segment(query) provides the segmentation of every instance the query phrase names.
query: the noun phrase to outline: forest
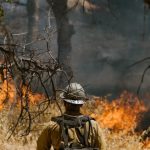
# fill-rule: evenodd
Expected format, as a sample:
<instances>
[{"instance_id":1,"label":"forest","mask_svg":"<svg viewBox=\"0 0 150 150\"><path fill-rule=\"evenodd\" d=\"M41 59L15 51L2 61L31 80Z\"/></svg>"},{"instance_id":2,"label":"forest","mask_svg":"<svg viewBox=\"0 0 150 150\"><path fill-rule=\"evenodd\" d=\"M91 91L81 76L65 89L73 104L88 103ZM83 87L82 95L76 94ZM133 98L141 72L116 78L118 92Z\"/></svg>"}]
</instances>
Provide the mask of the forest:
<instances>
[{"instance_id":1,"label":"forest","mask_svg":"<svg viewBox=\"0 0 150 150\"><path fill-rule=\"evenodd\" d=\"M82 113L90 116L98 122L105 136L108 150L150 150L150 95L149 91L150 87L150 45L149 41L150 37L150 0L125 0L123 1L117 0L24 0L0 0L0 149L5 150L32 150L36 149L36 142L41 132L48 124L52 117L60 115L65 111L62 100L59 95L70 82L77 82L82 84L89 99L82 109Z\"/></svg>"}]
</instances>

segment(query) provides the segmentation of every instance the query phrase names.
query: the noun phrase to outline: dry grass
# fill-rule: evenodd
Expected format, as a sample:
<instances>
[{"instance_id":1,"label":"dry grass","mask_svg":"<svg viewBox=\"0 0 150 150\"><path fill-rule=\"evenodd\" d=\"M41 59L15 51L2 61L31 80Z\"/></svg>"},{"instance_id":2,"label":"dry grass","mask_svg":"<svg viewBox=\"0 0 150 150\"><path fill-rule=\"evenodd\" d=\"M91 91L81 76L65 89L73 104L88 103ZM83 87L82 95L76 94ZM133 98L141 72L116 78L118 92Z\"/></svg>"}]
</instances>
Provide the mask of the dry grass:
<instances>
[{"instance_id":1,"label":"dry grass","mask_svg":"<svg viewBox=\"0 0 150 150\"><path fill-rule=\"evenodd\" d=\"M60 114L59 110L58 112L58 107L54 104L51 104L51 105L47 111L46 114L41 115L35 122L33 125L32 131L31 132L28 136L22 137L19 136L20 131L20 127L17 131L18 135L16 136L12 136L10 140L8 142L7 139L7 135L8 127L10 124L10 119L8 116L7 111L8 113L7 109L3 109L0 114L0 150L35 150L36 148L36 141L39 135L43 129L51 119L51 116L55 116ZM107 144L107 149L110 150L146 150L150 149L150 148L145 148L143 147L143 143L139 142L139 136L133 132L131 133L127 133L123 131L117 132L112 131L108 129L103 129L106 138ZM93 110L93 106L91 102L84 107L82 111L88 113L89 113L92 108ZM14 119L17 117L15 117L18 110L17 108L14 112L16 112L10 117ZM94 107L94 112L100 111L96 109L103 109L99 107L95 108Z\"/></svg>"}]
</instances>

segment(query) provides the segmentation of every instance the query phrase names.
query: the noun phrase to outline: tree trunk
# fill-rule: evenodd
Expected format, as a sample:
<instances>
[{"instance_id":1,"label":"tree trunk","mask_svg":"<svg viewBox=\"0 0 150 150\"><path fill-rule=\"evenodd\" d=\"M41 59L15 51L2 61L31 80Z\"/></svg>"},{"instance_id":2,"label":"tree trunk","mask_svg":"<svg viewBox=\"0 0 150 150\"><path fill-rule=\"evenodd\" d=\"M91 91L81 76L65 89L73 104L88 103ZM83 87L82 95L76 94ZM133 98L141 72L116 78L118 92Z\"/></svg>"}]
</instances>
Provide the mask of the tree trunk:
<instances>
[{"instance_id":1,"label":"tree trunk","mask_svg":"<svg viewBox=\"0 0 150 150\"><path fill-rule=\"evenodd\" d=\"M34 30L38 30L38 26L36 25L36 21L40 20L39 19L39 10L38 12L39 7L38 9L39 5L38 7L39 0L27 0L27 5L28 21L28 33L26 39L26 43L30 43L33 39L34 34ZM26 47L26 52L30 52L29 49L30 49L30 45L29 45L27 46Z\"/></svg>"},{"instance_id":2,"label":"tree trunk","mask_svg":"<svg viewBox=\"0 0 150 150\"><path fill-rule=\"evenodd\" d=\"M69 23L69 20L67 14L68 14L67 1L68 0L47 0L49 4L52 9L55 16L56 20L58 35L57 44L58 42L58 58L59 62L63 67L63 68L66 72L69 77L73 76L72 75L72 71L70 65L71 49L71 38L74 33L74 29L72 24ZM61 78L63 78L61 75L60 84L64 84L64 80Z\"/></svg>"}]
</instances>

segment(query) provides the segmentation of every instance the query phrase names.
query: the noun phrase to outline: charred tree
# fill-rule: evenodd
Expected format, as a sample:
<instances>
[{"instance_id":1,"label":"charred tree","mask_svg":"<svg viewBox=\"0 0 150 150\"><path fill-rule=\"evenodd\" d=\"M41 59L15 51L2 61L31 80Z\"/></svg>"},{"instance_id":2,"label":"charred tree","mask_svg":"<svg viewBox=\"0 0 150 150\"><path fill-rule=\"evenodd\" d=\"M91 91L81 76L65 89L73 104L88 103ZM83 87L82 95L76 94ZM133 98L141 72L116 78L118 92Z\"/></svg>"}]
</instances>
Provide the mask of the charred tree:
<instances>
[{"instance_id":1,"label":"charred tree","mask_svg":"<svg viewBox=\"0 0 150 150\"><path fill-rule=\"evenodd\" d=\"M38 6L39 0L27 0L27 6L28 22L27 26L28 32L26 38L26 43L28 43L32 42L34 34L35 34L34 31L37 30L38 30L38 28L36 24L36 23L39 19L39 15L38 8L39 10ZM30 45L29 43L26 47L26 52L29 52L30 46Z\"/></svg>"},{"instance_id":2,"label":"charred tree","mask_svg":"<svg viewBox=\"0 0 150 150\"><path fill-rule=\"evenodd\" d=\"M71 46L71 38L74 33L74 29L73 25L69 23L68 14L67 0L47 0L49 4L53 11L55 18L56 18L57 30L58 38L57 36L58 50L58 60L59 62L62 66L68 75L69 76L71 77L72 75L72 71L70 67L70 55L72 47ZM64 84L63 81L62 76L60 76L60 80L58 84L60 85L60 86Z\"/></svg>"}]
</instances>

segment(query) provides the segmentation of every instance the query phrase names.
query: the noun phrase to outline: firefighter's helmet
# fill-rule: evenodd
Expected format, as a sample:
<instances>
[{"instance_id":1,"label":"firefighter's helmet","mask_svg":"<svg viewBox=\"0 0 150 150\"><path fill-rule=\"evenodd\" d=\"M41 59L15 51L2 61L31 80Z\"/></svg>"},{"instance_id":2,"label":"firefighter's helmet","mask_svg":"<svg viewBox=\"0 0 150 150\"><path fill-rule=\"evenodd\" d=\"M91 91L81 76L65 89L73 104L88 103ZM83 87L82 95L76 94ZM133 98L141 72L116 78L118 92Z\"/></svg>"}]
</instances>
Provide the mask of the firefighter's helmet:
<instances>
[{"instance_id":1,"label":"firefighter's helmet","mask_svg":"<svg viewBox=\"0 0 150 150\"><path fill-rule=\"evenodd\" d=\"M61 98L65 101L69 103L75 104L79 104L79 105L84 103L86 99L86 95L84 90L82 86L80 84L76 83L70 83L60 95L60 99Z\"/></svg>"}]
</instances>

